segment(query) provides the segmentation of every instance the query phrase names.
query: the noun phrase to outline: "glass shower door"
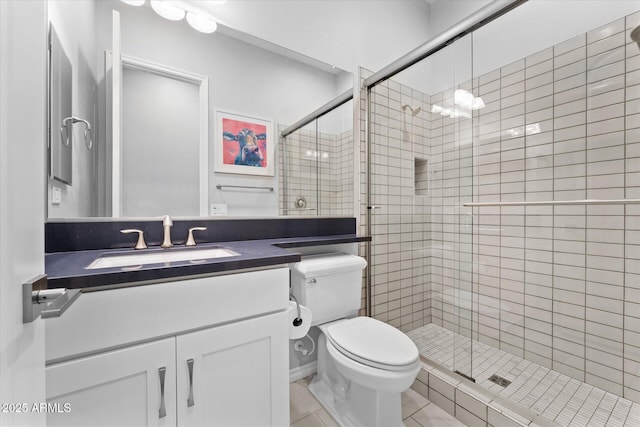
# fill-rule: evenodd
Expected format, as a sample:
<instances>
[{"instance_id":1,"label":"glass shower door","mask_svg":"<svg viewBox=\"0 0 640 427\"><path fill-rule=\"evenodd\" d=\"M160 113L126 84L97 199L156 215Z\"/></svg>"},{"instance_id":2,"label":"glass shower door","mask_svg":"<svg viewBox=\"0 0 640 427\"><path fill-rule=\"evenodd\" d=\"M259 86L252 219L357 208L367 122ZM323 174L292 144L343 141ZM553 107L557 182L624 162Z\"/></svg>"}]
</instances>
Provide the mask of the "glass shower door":
<instances>
[{"instance_id":1,"label":"glass shower door","mask_svg":"<svg viewBox=\"0 0 640 427\"><path fill-rule=\"evenodd\" d=\"M368 215L371 231L371 275L372 315L408 333L425 357L468 378L472 377L472 346L474 307L473 215L471 210L462 207L462 203L473 200L474 132L473 123L475 94L472 76L472 38L467 36L435 54L371 88L369 96L368 153L369 204Z\"/></svg>"},{"instance_id":2,"label":"glass shower door","mask_svg":"<svg viewBox=\"0 0 640 427\"><path fill-rule=\"evenodd\" d=\"M432 228L439 231L433 237L432 279L434 307L432 322L444 328L449 337L445 350L436 362L443 364L455 372L469 378L473 378L473 355L474 318L478 315L474 311L474 285L477 281L477 260L473 258L474 231L474 216L470 208L463 207L464 202L472 201L474 193L474 158L476 154L474 134L474 118L478 107L482 102L475 89L475 82L472 78L472 35L468 35L425 60L431 69L430 140L431 146L433 191L431 199L432 209Z\"/></svg>"},{"instance_id":3,"label":"glass shower door","mask_svg":"<svg viewBox=\"0 0 640 427\"><path fill-rule=\"evenodd\" d=\"M372 237L370 258L371 304L371 316L407 332L430 323L429 254L429 235L428 224L430 211L427 183L429 154L428 135L428 95L424 86L420 81L408 81L394 78L383 82L372 88L369 97L369 112L368 177L369 199L368 219ZM416 164L421 172L419 181L416 187Z\"/></svg>"}]
</instances>

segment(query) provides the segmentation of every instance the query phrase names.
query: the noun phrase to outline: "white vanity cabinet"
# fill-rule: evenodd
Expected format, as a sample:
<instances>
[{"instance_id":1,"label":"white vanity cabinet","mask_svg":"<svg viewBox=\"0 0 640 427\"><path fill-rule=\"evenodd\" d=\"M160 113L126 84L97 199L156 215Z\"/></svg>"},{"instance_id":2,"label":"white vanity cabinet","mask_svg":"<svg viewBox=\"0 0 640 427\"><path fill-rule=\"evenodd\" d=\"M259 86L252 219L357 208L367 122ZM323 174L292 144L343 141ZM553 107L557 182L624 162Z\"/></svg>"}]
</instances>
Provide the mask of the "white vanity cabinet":
<instances>
[{"instance_id":1,"label":"white vanity cabinet","mask_svg":"<svg viewBox=\"0 0 640 427\"><path fill-rule=\"evenodd\" d=\"M56 410L47 412L47 426L98 426L102 427L125 426L176 426L175 365L175 339L165 339L155 342L104 353L54 365L46 368L46 384L47 402Z\"/></svg>"},{"instance_id":2,"label":"white vanity cabinet","mask_svg":"<svg viewBox=\"0 0 640 427\"><path fill-rule=\"evenodd\" d=\"M177 340L177 389L178 401L177 405L178 423L181 426L289 426L288 371L288 337L271 333L289 318L285 312L179 336ZM277 408L288 408L284 412Z\"/></svg>"},{"instance_id":3,"label":"white vanity cabinet","mask_svg":"<svg viewBox=\"0 0 640 427\"><path fill-rule=\"evenodd\" d=\"M47 423L52 426L289 426L288 369L288 268L271 269L83 294L63 316L46 323L47 357L46 381L47 401L61 410L48 414Z\"/></svg>"}]
</instances>

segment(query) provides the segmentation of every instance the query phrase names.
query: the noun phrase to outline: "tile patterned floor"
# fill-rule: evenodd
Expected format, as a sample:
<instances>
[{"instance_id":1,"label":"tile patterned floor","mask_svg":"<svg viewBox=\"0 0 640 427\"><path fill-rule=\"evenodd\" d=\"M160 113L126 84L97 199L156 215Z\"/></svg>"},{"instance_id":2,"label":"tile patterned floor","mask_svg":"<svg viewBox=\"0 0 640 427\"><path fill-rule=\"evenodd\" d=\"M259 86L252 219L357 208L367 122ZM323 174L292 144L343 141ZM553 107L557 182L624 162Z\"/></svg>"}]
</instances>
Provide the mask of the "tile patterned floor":
<instances>
[{"instance_id":1,"label":"tile patterned floor","mask_svg":"<svg viewBox=\"0 0 640 427\"><path fill-rule=\"evenodd\" d=\"M338 425L324 408L320 405L307 389L310 377L290 383L290 415L291 427L337 427ZM463 427L465 425L413 390L410 389L402 395L402 410L404 421L406 427L424 427L428 426L449 427Z\"/></svg>"},{"instance_id":2,"label":"tile patterned floor","mask_svg":"<svg viewBox=\"0 0 640 427\"><path fill-rule=\"evenodd\" d=\"M473 348L473 375L478 383L490 391L517 403L563 426L640 426L640 405L572 378L487 345L462 336L434 324L430 324L412 331L407 334L416 344L421 354L449 369L456 369L466 373L470 371L470 353ZM513 383L504 388L490 381L489 376L497 374Z\"/></svg>"}]
</instances>

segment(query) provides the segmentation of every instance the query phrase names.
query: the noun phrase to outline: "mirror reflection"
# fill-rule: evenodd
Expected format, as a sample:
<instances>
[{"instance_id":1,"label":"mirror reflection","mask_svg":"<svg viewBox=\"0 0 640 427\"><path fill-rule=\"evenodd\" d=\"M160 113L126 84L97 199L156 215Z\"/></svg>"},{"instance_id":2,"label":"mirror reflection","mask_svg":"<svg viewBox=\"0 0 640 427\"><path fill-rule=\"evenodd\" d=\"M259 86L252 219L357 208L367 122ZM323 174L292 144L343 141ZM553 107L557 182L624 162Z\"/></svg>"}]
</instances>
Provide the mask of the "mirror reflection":
<instances>
[{"instance_id":1,"label":"mirror reflection","mask_svg":"<svg viewBox=\"0 0 640 427\"><path fill-rule=\"evenodd\" d=\"M314 215L325 216L352 216L354 211L354 146L351 117L353 109L353 100L349 100L301 128L285 136L280 144L281 180L280 215L303 216Z\"/></svg>"},{"instance_id":2,"label":"mirror reflection","mask_svg":"<svg viewBox=\"0 0 640 427\"><path fill-rule=\"evenodd\" d=\"M83 141L86 126L82 123L71 126L73 159L71 169L72 185L50 178L48 188L48 218L130 216L156 216L167 213L176 216L223 214L235 216L289 214L283 204L283 166L278 138L280 131L351 87L354 81L351 74L222 25L209 34L196 31L185 21L171 21L158 16L147 3L138 8L120 1L87 0L50 0L48 6L50 21L71 61L72 91L72 115L86 119L93 129L93 150L88 150ZM259 175L239 167L233 170L217 171L215 157L224 140L214 118L220 112L273 124L272 143L274 172L270 175ZM334 115L330 128L352 127L352 110ZM51 105L57 102L52 93ZM58 125L52 121L50 130Z\"/></svg>"},{"instance_id":3,"label":"mirror reflection","mask_svg":"<svg viewBox=\"0 0 640 427\"><path fill-rule=\"evenodd\" d=\"M50 68L50 86L51 90L50 121L56 125L51 133L48 146L49 162L49 177L71 186L72 172L72 156L73 138L72 127L73 123L72 108L72 89L71 82L72 70L71 63L53 27L51 27L49 36L50 52L49 60Z\"/></svg>"}]
</instances>

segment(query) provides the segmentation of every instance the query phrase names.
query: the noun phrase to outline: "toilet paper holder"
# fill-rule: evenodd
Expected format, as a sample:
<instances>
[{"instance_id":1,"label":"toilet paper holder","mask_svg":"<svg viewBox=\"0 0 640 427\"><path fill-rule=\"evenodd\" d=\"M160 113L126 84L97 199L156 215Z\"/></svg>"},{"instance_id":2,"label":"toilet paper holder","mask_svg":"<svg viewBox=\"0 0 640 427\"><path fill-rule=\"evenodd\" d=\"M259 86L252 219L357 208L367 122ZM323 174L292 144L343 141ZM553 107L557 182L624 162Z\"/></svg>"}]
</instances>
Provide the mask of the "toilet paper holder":
<instances>
[{"instance_id":1,"label":"toilet paper holder","mask_svg":"<svg viewBox=\"0 0 640 427\"><path fill-rule=\"evenodd\" d=\"M30 323L40 316L44 319L48 318L61 316L76 300L81 294L81 289L66 289L62 288L48 289L48 282L47 275L42 274L35 277L22 284L22 301L23 323Z\"/></svg>"},{"instance_id":2,"label":"toilet paper holder","mask_svg":"<svg viewBox=\"0 0 640 427\"><path fill-rule=\"evenodd\" d=\"M299 302L297 300L293 294L289 294L290 300L295 301L296 305L297 312L297 316L293 321L293 325L297 327L301 325L303 321L301 317L301 311Z\"/></svg>"}]
</instances>

